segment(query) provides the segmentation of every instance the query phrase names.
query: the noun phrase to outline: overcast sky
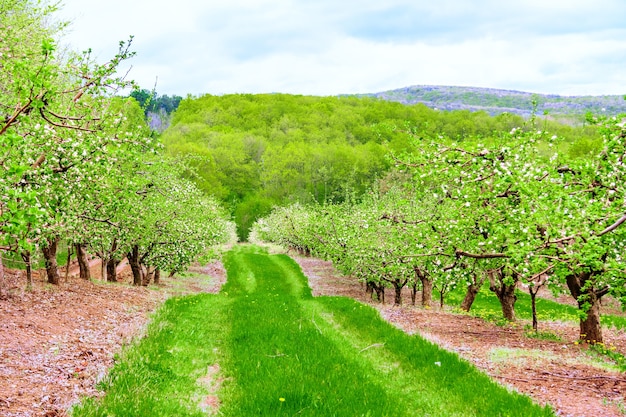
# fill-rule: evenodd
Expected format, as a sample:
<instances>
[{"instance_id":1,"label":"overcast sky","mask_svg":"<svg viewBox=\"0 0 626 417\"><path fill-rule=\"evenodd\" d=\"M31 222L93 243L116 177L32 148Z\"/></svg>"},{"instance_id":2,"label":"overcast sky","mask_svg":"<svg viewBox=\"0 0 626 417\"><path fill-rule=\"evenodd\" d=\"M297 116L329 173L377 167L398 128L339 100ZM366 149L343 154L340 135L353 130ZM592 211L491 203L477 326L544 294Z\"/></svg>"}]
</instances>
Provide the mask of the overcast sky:
<instances>
[{"instance_id":1,"label":"overcast sky","mask_svg":"<svg viewBox=\"0 0 626 417\"><path fill-rule=\"evenodd\" d=\"M91 48L102 61L114 54L119 41L134 35L131 77L150 90L157 80L157 93L186 95L275 92L318 95L377 92L413 85L445 85L486 87L565 95L626 94L626 0L614 0L332 0L64 0L59 17L72 22L65 39L76 50Z\"/></svg>"}]
</instances>

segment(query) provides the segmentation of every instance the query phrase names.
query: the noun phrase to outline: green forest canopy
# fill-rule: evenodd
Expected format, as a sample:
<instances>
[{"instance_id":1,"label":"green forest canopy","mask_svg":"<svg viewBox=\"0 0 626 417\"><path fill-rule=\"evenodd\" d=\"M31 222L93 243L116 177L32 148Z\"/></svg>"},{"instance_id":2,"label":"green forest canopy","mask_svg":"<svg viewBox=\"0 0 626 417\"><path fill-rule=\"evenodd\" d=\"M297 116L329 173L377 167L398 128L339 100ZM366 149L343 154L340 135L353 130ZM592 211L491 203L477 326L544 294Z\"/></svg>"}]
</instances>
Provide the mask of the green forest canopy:
<instances>
[{"instance_id":1,"label":"green forest canopy","mask_svg":"<svg viewBox=\"0 0 626 417\"><path fill-rule=\"evenodd\" d=\"M424 138L444 137L452 141L488 140L525 124L525 118L507 113L492 117L485 112L455 111L436 111L421 104L407 105L371 98L349 96L325 97L278 94L236 94L220 96L207 95L183 99L173 116L171 126L162 134L162 141L169 153L186 161L189 168L187 174L201 189L226 203L236 220L240 239L246 239L251 224L260 216L266 215L273 206L295 202L340 202L350 199L356 199L370 188L375 180L385 177L394 164L389 154L400 155L412 146L403 131L409 130ZM570 152L584 154L595 145L597 134L593 127L575 127L559 124L543 117L534 128L544 129L569 139Z\"/></svg>"}]
</instances>

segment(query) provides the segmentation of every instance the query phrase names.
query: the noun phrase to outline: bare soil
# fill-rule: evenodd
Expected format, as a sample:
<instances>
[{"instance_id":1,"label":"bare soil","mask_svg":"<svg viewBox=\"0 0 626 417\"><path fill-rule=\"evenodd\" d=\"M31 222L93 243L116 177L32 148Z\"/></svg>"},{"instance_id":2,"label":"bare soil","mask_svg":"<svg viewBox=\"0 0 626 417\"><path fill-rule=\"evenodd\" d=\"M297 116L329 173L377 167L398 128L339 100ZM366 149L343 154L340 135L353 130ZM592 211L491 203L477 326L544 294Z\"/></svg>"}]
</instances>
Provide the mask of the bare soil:
<instances>
[{"instance_id":1,"label":"bare soil","mask_svg":"<svg viewBox=\"0 0 626 417\"><path fill-rule=\"evenodd\" d=\"M191 278L179 279L166 279L157 287L133 287L129 268L123 264L118 271L119 283L111 284L100 281L100 264L93 262L91 270L94 281L87 281L77 278L78 270L75 265L70 266L69 279L56 286L46 284L44 272L35 272L33 289L26 292L24 272L6 270L0 300L0 417L44 417L67 416L66 410L84 396L101 396L96 386L114 363L114 355L135 338L140 337L151 314L165 299L173 295L202 292L217 292L225 279L224 270L220 263L191 268L191 272L202 273L216 278L209 281Z\"/></svg>"},{"instance_id":2,"label":"bare soil","mask_svg":"<svg viewBox=\"0 0 626 417\"><path fill-rule=\"evenodd\" d=\"M308 277L314 295L339 295L351 297L371 305L380 311L381 316L408 333L416 333L448 350L455 352L505 386L527 395L540 404L550 404L559 416L609 417L626 415L626 375L611 369L604 359L590 353L587 348L577 343L579 329L577 323L548 322L540 324L540 330L559 336L560 341L544 340L528 337L524 326L530 324L523 321L510 325L499 326L471 316L437 308L426 309L418 306L382 304L372 300L359 282L336 272L331 263L312 258L293 256ZM623 330L607 329L604 333L605 344L626 355L626 334ZM410 295L408 289L403 295L406 304L410 304ZM392 301L392 294L387 294Z\"/></svg>"}]
</instances>

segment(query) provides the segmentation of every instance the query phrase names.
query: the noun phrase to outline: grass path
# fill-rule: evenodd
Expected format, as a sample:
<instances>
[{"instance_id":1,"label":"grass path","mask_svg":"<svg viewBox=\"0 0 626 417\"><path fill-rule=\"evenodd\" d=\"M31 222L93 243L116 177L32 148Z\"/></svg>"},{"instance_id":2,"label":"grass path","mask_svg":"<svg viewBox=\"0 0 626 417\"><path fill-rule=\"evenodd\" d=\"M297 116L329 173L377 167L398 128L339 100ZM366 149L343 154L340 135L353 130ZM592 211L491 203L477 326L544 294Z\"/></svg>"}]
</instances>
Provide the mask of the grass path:
<instances>
[{"instance_id":1,"label":"grass path","mask_svg":"<svg viewBox=\"0 0 626 417\"><path fill-rule=\"evenodd\" d=\"M197 382L212 364L219 363L221 380L219 416L552 416L552 411L535 405L527 398L500 387L467 363L417 336L409 336L382 320L376 311L351 299L340 297L313 297L304 277L296 263L285 255L271 256L254 246L238 246L228 253L224 261L228 274L228 281L219 295L201 295L169 300L155 318L145 338L124 353L105 384L106 394L100 401L88 401L74 412L74 416L194 416L206 415L196 405L207 393Z\"/></svg>"}]
</instances>

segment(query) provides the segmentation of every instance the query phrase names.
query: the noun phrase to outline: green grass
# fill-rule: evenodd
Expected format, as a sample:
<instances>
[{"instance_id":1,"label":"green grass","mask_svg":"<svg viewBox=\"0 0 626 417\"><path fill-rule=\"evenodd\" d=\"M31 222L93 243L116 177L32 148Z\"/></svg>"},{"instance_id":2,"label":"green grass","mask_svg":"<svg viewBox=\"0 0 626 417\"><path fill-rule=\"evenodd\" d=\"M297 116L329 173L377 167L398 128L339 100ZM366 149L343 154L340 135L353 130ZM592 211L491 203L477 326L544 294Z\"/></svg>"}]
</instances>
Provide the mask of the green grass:
<instances>
[{"instance_id":1,"label":"green grass","mask_svg":"<svg viewBox=\"0 0 626 417\"><path fill-rule=\"evenodd\" d=\"M284 255L271 256L254 246L239 246L228 253L224 261L228 274L228 281L219 295L203 295L173 299L167 302L155 317L145 338L125 351L104 384L106 394L101 400L87 400L73 412L73 416L203 416L197 404L204 391L197 382L211 364L219 363L221 383L219 392L221 416L505 416L553 416L551 409L533 404L529 398L501 387L466 362L417 336L410 336L382 320L376 310L346 297L313 297L304 276L295 262Z\"/></svg>"},{"instance_id":2,"label":"green grass","mask_svg":"<svg viewBox=\"0 0 626 417\"><path fill-rule=\"evenodd\" d=\"M540 327L542 321L568 321L579 322L579 312L577 308L573 306L559 303L554 301L537 297L536 302L537 314ZM485 284L477 296L475 301L471 309L470 314L496 323L504 323L501 307L497 296L489 290L488 284ZM532 320L531 299L529 293L516 290L517 300L515 306L515 310L517 318L525 320ZM626 329L626 317L614 315L602 315L601 320L603 325L620 329ZM446 304L456 306L460 305L463 299L464 295L463 289L458 289L446 295ZM439 294L433 294L434 298Z\"/></svg>"},{"instance_id":3,"label":"green grass","mask_svg":"<svg viewBox=\"0 0 626 417\"><path fill-rule=\"evenodd\" d=\"M3 252L3 261L4 267L11 269L16 269L25 270L26 266L20 254L15 252ZM61 241L58 246L57 253L57 263L59 267L65 266L67 262L67 255L68 249L66 241ZM40 250L31 255L31 265L33 270L41 269L45 269L45 261Z\"/></svg>"},{"instance_id":4,"label":"green grass","mask_svg":"<svg viewBox=\"0 0 626 417\"><path fill-rule=\"evenodd\" d=\"M101 399L88 399L71 411L73 416L199 416L207 416L193 403L203 394L204 390L197 380L207 373L208 366L215 362L217 353L214 349L219 347L224 333L223 324L225 319L220 317L228 300L216 295L203 294L186 297L168 299L153 319L144 338L126 349L120 354L113 369L100 386L107 394Z\"/></svg>"}]
</instances>

